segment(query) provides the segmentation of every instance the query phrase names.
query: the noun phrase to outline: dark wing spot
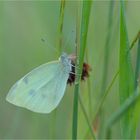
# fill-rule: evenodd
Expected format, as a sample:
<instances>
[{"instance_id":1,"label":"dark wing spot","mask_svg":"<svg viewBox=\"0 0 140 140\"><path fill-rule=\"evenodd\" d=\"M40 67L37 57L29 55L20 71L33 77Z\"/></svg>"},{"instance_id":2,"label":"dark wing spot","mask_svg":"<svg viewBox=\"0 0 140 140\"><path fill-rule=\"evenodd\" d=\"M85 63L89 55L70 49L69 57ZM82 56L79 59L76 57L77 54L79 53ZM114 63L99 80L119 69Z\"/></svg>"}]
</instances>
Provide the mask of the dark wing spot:
<instances>
[{"instance_id":1,"label":"dark wing spot","mask_svg":"<svg viewBox=\"0 0 140 140\"><path fill-rule=\"evenodd\" d=\"M34 96L36 93L37 92L33 89L32 88L29 92L29 95Z\"/></svg>"}]
</instances>

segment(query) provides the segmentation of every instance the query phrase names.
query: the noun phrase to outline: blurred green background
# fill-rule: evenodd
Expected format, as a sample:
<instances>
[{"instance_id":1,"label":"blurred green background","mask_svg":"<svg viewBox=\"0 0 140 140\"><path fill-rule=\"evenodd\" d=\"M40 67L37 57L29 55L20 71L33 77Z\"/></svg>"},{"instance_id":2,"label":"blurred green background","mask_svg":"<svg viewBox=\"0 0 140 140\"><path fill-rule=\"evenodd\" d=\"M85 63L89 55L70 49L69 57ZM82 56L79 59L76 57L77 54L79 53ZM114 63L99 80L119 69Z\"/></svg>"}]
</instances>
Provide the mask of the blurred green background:
<instances>
[{"instance_id":1,"label":"blurred green background","mask_svg":"<svg viewBox=\"0 0 140 140\"><path fill-rule=\"evenodd\" d=\"M52 48L56 48L57 31L60 6L60 1L0 1L0 138L41 138L62 139L71 138L73 102L73 90L74 86L68 86L64 97L56 110L49 114L37 114L22 108L20 108L6 102L5 98L11 86L29 71L46 62L58 59L56 53ZM108 25L108 16L110 5L110 1L94 1L92 7L91 12L87 45L87 59L85 59L91 66L92 70L89 79L81 83L81 92L82 100L87 112L92 114L96 110L96 106L100 99L103 90L106 89L112 78L118 69L119 55L119 4L116 0L114 4L112 24L112 33L109 39L110 40L108 56L109 63L106 75L107 77L106 83L102 86L103 75L104 75L105 46L107 35L109 30ZM76 1L70 2L66 2L64 17L63 42L64 52L73 53L74 49L76 17L76 11L77 5ZM129 41L132 42L140 27L140 1L128 1L126 4L126 14L127 26L129 37ZM103 107L103 114L104 122L118 107L118 84L116 81ZM78 138L82 138L86 137L88 127L80 107L79 105L78 130ZM116 124L113 128L113 137L118 139L120 133L118 130L120 124ZM136 46L132 51L133 65L135 65ZM90 81L91 101L91 106L89 106L89 100L88 96L89 88L89 83ZM46 39L46 43L41 41L42 38Z\"/></svg>"}]
</instances>

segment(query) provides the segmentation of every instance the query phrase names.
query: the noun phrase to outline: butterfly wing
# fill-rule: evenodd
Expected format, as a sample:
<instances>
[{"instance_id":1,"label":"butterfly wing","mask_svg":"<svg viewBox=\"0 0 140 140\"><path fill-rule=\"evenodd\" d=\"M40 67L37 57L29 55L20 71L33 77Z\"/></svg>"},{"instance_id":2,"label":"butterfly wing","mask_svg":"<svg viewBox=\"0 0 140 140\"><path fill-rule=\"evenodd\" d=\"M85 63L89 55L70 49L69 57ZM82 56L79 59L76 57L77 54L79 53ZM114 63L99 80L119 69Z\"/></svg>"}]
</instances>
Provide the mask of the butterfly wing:
<instances>
[{"instance_id":1,"label":"butterfly wing","mask_svg":"<svg viewBox=\"0 0 140 140\"><path fill-rule=\"evenodd\" d=\"M42 113L48 113L55 109L57 105L58 105L64 94L68 77L69 77L69 73L67 73L63 71L63 67L64 67L60 61L56 61L50 63L44 64L37 68L33 70L29 73L26 75L16 83L15 84L10 90L6 98L6 100L15 105L22 107L24 107L32 111Z\"/></svg>"}]
</instances>

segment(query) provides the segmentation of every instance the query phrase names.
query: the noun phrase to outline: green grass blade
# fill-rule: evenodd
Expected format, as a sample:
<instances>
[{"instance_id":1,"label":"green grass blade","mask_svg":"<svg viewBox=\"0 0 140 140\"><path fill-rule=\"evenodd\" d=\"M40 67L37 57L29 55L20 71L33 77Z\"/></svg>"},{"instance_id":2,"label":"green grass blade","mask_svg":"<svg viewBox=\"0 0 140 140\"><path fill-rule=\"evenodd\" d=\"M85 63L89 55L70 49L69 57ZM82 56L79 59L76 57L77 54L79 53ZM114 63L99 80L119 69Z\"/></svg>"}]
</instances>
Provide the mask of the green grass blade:
<instances>
[{"instance_id":1,"label":"green grass blade","mask_svg":"<svg viewBox=\"0 0 140 140\"><path fill-rule=\"evenodd\" d=\"M109 61L110 55L111 39L113 35L112 32L113 34L113 21L114 5L114 0L113 0L109 2L109 7L108 18L107 33L106 37L105 44L103 52L104 52L103 60L104 62L103 61L102 76L102 80L101 84L100 97L104 96L105 91L107 87L106 88L108 79L109 75L108 77L109 72L108 74L109 68ZM104 133L102 133L104 129L104 109L100 108L100 115L99 115L101 127L99 127L100 129L99 128L98 138L102 138L102 134Z\"/></svg>"},{"instance_id":2,"label":"green grass blade","mask_svg":"<svg viewBox=\"0 0 140 140\"><path fill-rule=\"evenodd\" d=\"M112 31L113 17L114 2L113 0L111 1L110 2L109 12L108 21L108 28L107 26L108 30L108 33L107 33L105 45L104 50L104 59L103 59L104 61L103 65L104 63L103 70L103 79L101 85L101 95L103 94L106 88L108 73L109 56L110 56L109 50L110 48L110 40L112 39L110 39L112 35Z\"/></svg>"},{"instance_id":3,"label":"green grass blade","mask_svg":"<svg viewBox=\"0 0 140 140\"><path fill-rule=\"evenodd\" d=\"M133 41L129 49L131 50L134 46L134 45L140 37L140 30L137 35Z\"/></svg>"},{"instance_id":4,"label":"green grass blade","mask_svg":"<svg viewBox=\"0 0 140 140\"><path fill-rule=\"evenodd\" d=\"M115 74L113 78L112 79L112 80L104 94L104 95L99 103L95 112L95 114L93 118L93 124L95 120L97 115L102 107L108 94L111 93L108 91L110 91L117 78L119 74L119 69ZM139 73L140 69L140 63L139 65L140 61L139 63L140 57L140 41L139 39L138 46L137 61L135 73L135 84L136 82L135 87L138 83L138 79L139 81L138 77L140 72ZM133 47L135 43L138 39L138 36L140 39L140 31L132 43L131 47L129 49L130 52ZM137 114L140 114L138 111L137 110ZM86 135L87 136L89 132L89 130Z\"/></svg>"},{"instance_id":5,"label":"green grass blade","mask_svg":"<svg viewBox=\"0 0 140 140\"><path fill-rule=\"evenodd\" d=\"M123 1L120 1L120 57L119 64L120 70L119 85L119 89L120 103L123 104L128 97L133 93L134 93L134 78L131 64L130 57L130 51L128 51L129 49L128 36L126 27L125 18L125 12L124 5ZM132 117L131 119L132 114L132 110L125 114L121 120L121 137L124 138L134 138L133 134L131 134L130 129L132 126L133 122L131 121Z\"/></svg>"},{"instance_id":6,"label":"green grass blade","mask_svg":"<svg viewBox=\"0 0 140 140\"><path fill-rule=\"evenodd\" d=\"M119 70L114 76L112 80L104 94L102 98L97 107L97 111L96 109L94 117L93 119L93 123L95 120L97 115L102 107L104 103L106 98L110 91L117 78L119 74Z\"/></svg>"},{"instance_id":7,"label":"green grass blade","mask_svg":"<svg viewBox=\"0 0 140 140\"><path fill-rule=\"evenodd\" d=\"M90 131L93 139L96 139L95 135L93 131L92 126L90 122L86 111L84 107L84 105L80 96L80 93L79 95L79 99L80 107L81 107L85 117L87 123Z\"/></svg>"},{"instance_id":8,"label":"green grass blade","mask_svg":"<svg viewBox=\"0 0 140 140\"><path fill-rule=\"evenodd\" d=\"M63 28L64 15L65 5L65 0L61 0L60 10L59 19L58 26L58 30L57 28L58 32L57 30L58 36L57 45L59 49L59 54L60 52L59 57L62 51L62 42Z\"/></svg>"},{"instance_id":9,"label":"green grass blade","mask_svg":"<svg viewBox=\"0 0 140 140\"><path fill-rule=\"evenodd\" d=\"M138 80L140 72L140 37L138 40L138 45L137 54L137 58L135 72L135 88L136 88L138 84ZM140 32L139 33L140 35Z\"/></svg>"},{"instance_id":10,"label":"green grass blade","mask_svg":"<svg viewBox=\"0 0 140 140\"><path fill-rule=\"evenodd\" d=\"M111 128L113 125L115 123L124 115L128 112L128 109L129 111L131 107L132 108L136 103L140 102L140 91L139 87L138 87L135 92L136 93L132 93L135 95L130 96L118 110L113 114L107 122L106 125L106 138L109 139L110 139L110 136Z\"/></svg>"},{"instance_id":11,"label":"green grass blade","mask_svg":"<svg viewBox=\"0 0 140 140\"><path fill-rule=\"evenodd\" d=\"M76 77L75 85L74 96L73 114L73 120L72 135L72 139L77 139L77 132L78 110L78 100L79 86L80 86L79 84L81 77L80 75L82 71L84 56L85 52L86 44L88 29L89 20L91 5L92 2L90 1L83 1L82 14L81 26L80 41L80 46L77 52L77 60L76 65L78 69L77 68L76 73L78 73Z\"/></svg>"},{"instance_id":12,"label":"green grass blade","mask_svg":"<svg viewBox=\"0 0 140 140\"><path fill-rule=\"evenodd\" d=\"M135 73L135 88L136 90L139 81L138 77L139 79L140 67L140 60L139 62L140 58L140 38L139 41L138 38L138 37L140 33L140 32L139 32L136 38L137 38L137 40L136 39L132 42L133 46L132 44L129 50L129 51L133 48L134 42L135 42L138 40L137 59ZM106 91L105 92L105 93L98 106L96 112L94 116L93 123L98 113L104 102L106 98L109 93L109 92L113 85L116 80L116 79L119 74L119 69L118 71L113 78ZM111 123L113 126L113 123L117 121L117 116L118 116L125 113L122 111L126 109L127 111L127 107L125 107L126 106L128 105L125 105L124 103L124 107L123 106L121 110L121 108L113 115L109 121L110 123L109 122L108 126L111 126ZM135 119L136 122L138 122L139 118L139 114L140 114L138 110L140 109L138 109L136 110L137 118L138 119ZM131 103L134 104L132 103L136 101L134 100L138 97L134 97L134 98L131 102L130 100L130 105L128 104L129 107L131 104ZM139 103L138 101L136 105L139 107ZM116 119L115 117L116 115ZM137 124L139 123L137 123L135 123Z\"/></svg>"},{"instance_id":13,"label":"green grass blade","mask_svg":"<svg viewBox=\"0 0 140 140\"><path fill-rule=\"evenodd\" d=\"M88 112L90 120L92 117L92 98L91 94L92 96L91 89L91 83L90 78L87 79L88 93ZM89 62L88 57L88 47L86 50L86 62L88 63Z\"/></svg>"},{"instance_id":14,"label":"green grass blade","mask_svg":"<svg viewBox=\"0 0 140 140\"><path fill-rule=\"evenodd\" d=\"M104 94L104 95L101 100L98 106L96 111L94 112L96 112L94 116L93 123L99 111L104 103L106 98L109 93L109 92L113 85L116 80L116 78L117 78L119 74L119 69L115 74L112 80ZM138 79L140 71L140 60L139 62L140 58L140 39L138 40L138 44L137 59L136 65L135 76L135 87L137 87L138 81L140 79ZM133 42L135 41L136 43L136 40L134 40L132 43L133 45L132 44L129 50L130 52L133 47L134 43ZM140 35L140 32L137 34Z\"/></svg>"},{"instance_id":15,"label":"green grass blade","mask_svg":"<svg viewBox=\"0 0 140 140\"><path fill-rule=\"evenodd\" d=\"M136 63L135 74L135 86L134 84L136 90L137 88L139 83L140 77L139 78L140 74L140 35L138 41L137 57ZM133 122L132 132L135 133L136 133L136 130L139 123L140 113L140 108L139 110L140 105L140 101L138 102L137 102L134 109Z\"/></svg>"},{"instance_id":16,"label":"green grass blade","mask_svg":"<svg viewBox=\"0 0 140 140\"><path fill-rule=\"evenodd\" d=\"M78 99L79 87L77 83L75 86L74 94L74 98L73 109L73 118L72 131L72 137L73 139L77 139L77 132L78 118Z\"/></svg>"},{"instance_id":17,"label":"green grass blade","mask_svg":"<svg viewBox=\"0 0 140 140\"><path fill-rule=\"evenodd\" d=\"M116 80L119 74L119 69L116 74L115 72L115 74L111 82L105 92L104 95L98 105L93 118L92 123L93 125L94 123L94 122L98 114L104 103L107 96L110 92L110 91ZM89 130L86 135L86 138L89 134Z\"/></svg>"}]
</instances>

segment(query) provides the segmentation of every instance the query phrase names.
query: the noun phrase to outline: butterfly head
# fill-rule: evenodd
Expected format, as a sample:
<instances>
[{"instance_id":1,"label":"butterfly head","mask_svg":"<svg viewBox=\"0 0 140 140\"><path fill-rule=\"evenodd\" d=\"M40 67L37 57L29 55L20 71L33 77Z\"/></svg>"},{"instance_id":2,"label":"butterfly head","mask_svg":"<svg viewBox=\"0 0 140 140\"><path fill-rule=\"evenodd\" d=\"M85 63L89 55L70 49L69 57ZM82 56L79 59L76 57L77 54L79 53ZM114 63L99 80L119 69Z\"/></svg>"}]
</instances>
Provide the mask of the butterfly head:
<instances>
[{"instance_id":1,"label":"butterfly head","mask_svg":"<svg viewBox=\"0 0 140 140\"><path fill-rule=\"evenodd\" d=\"M62 63L66 69L66 71L69 71L70 73L71 69L71 60L67 54L66 53L62 53L62 54L59 59Z\"/></svg>"}]
</instances>

